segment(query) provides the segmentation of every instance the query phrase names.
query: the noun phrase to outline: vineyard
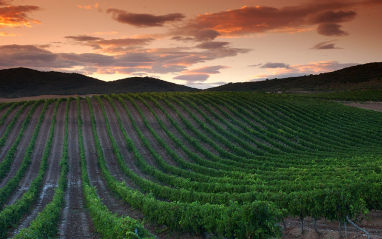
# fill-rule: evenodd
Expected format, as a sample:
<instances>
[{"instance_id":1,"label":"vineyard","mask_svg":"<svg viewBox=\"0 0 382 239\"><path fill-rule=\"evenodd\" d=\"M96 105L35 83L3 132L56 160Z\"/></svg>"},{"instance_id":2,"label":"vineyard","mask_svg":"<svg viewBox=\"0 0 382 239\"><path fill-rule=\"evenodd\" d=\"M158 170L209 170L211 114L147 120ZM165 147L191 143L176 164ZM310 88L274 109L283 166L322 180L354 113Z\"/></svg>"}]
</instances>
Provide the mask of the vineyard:
<instances>
[{"instance_id":1,"label":"vineyard","mask_svg":"<svg viewBox=\"0 0 382 239\"><path fill-rule=\"evenodd\" d=\"M103 95L83 98L66 98L6 103L0 103L0 238L168 238L175 234L180 238L279 238L288 226L286 221L291 219L298 221L301 232L311 223L318 236L321 232L317 225L322 220L333 221L337 227L337 235L345 236L345 231L351 227L356 228L360 221L371 212L382 211L382 113L359 109L320 99L268 94L219 92L193 93L148 93ZM374 235L382 235L382 230L371 232L373 238L382 238Z\"/></svg>"}]
</instances>

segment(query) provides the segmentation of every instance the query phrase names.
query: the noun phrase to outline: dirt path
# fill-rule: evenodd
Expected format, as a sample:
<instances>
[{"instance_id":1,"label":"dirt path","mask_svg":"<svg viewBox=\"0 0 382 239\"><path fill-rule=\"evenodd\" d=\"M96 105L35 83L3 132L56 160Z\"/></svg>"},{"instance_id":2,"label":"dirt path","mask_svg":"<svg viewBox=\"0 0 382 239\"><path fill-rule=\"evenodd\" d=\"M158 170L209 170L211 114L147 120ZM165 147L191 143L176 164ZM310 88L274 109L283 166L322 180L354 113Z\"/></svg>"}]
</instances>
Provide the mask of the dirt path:
<instances>
[{"instance_id":1,"label":"dirt path","mask_svg":"<svg viewBox=\"0 0 382 239\"><path fill-rule=\"evenodd\" d=\"M141 141L136 132L125 109L120 102L115 101L115 104L118 111L120 115L122 123L128 135L144 158L144 159L149 161L153 161L151 154L148 151ZM154 180L153 177L144 173L137 167L135 163L136 159L132 158L135 160L127 159L125 161L131 169L141 177L150 180ZM132 115L133 113L133 106L128 104L127 104L129 110ZM127 101L124 102L128 103Z\"/></svg>"},{"instance_id":2,"label":"dirt path","mask_svg":"<svg viewBox=\"0 0 382 239\"><path fill-rule=\"evenodd\" d=\"M43 107L43 105L39 105L41 106L37 107L27 128L24 132L24 134L17 148L10 170L5 178L0 182L0 188L5 186L9 180L15 176L17 171L21 164L33 134ZM31 108L28 107L20 116L15 126L9 136L4 146L1 150L0 155L2 160L4 159L9 150L15 142L26 116Z\"/></svg>"},{"instance_id":3,"label":"dirt path","mask_svg":"<svg viewBox=\"0 0 382 239\"><path fill-rule=\"evenodd\" d=\"M9 205L14 203L28 190L31 183L36 176L37 176L46 143L48 138L51 121L54 111L55 103L50 104L45 114L45 118L42 122L41 126L35 145L31 158L31 163L26 171L24 176L19 185L19 189L12 195L6 204ZM15 175L23 159L24 154L20 155L17 153L16 157L12 165L11 170L8 176ZM40 105L34 114L31 121L31 125L35 126L36 125L41 112L42 105ZM22 145L20 144L18 148L24 149L24 150L28 147L30 139ZM33 126L33 130L30 130L33 135L34 128Z\"/></svg>"},{"instance_id":4,"label":"dirt path","mask_svg":"<svg viewBox=\"0 0 382 239\"><path fill-rule=\"evenodd\" d=\"M100 238L95 232L89 213L85 208L85 204L83 194L81 183L81 177L80 156L78 142L78 135L77 112L76 101L72 101L70 104L68 123L68 146L69 158L68 187L65 196L65 205L62 214L62 220L58 227L58 238L72 239L73 238Z\"/></svg>"},{"instance_id":5,"label":"dirt path","mask_svg":"<svg viewBox=\"0 0 382 239\"><path fill-rule=\"evenodd\" d=\"M0 125L0 138L3 137L4 133L5 133L6 129L10 123L14 118L14 117L19 109L22 107L20 106L18 106L14 108L5 119L3 123L3 124ZM0 119L2 115L3 114L0 114ZM24 113L26 110L28 109L24 109ZM8 108L4 109L7 110L8 110ZM19 120L21 118L20 116ZM25 119L25 118L26 117L22 118ZM1 112L4 113L6 112Z\"/></svg>"},{"instance_id":6,"label":"dirt path","mask_svg":"<svg viewBox=\"0 0 382 239\"><path fill-rule=\"evenodd\" d=\"M295 218L289 218L285 220L287 226L286 230L284 230L282 238L293 239L297 238L300 239L308 239L312 238L323 239L339 239L339 226L338 222L331 222L327 220L317 220L317 228L321 235L317 235L313 227L313 218L308 218L304 220L304 231L305 232L301 233L300 226L300 221ZM368 215L370 220L363 220L356 225L364 229L370 233L371 239L382 239L382 211L373 211ZM348 223L347 226L347 239L356 239L367 238L366 234ZM344 225L342 225L342 236L345 237L345 232Z\"/></svg>"},{"instance_id":7,"label":"dirt path","mask_svg":"<svg viewBox=\"0 0 382 239\"><path fill-rule=\"evenodd\" d=\"M15 235L21 229L29 227L30 223L34 220L38 213L42 211L46 205L52 201L55 192L54 190L57 186L60 174L60 166L59 164L62 157L63 144L64 140L65 118L65 102L61 102L58 109L56 118L56 122L54 127L53 146L51 150L50 155L48 159L48 167L44 177L43 186L40 196L33 209L31 213L27 217L22 220L20 225L14 232ZM51 121L53 116L51 117L47 117L46 119ZM55 107L56 103L55 103L50 106Z\"/></svg>"},{"instance_id":8,"label":"dirt path","mask_svg":"<svg viewBox=\"0 0 382 239\"><path fill-rule=\"evenodd\" d=\"M31 108L31 106L29 106L21 113L7 139L4 145L0 150L0 163L4 159L9 150L15 142L18 135L21 129L21 127L28 113ZM6 123L7 124L2 133L0 137L2 137L6 130L6 128L13 119L19 107L10 113L10 114L5 121L4 124ZM29 134L27 133L32 127L32 135L33 133L34 126L30 127L30 125L24 133L24 137L28 137L25 135ZM18 148L22 149L23 148L19 146ZM32 123L31 121L29 125L33 124ZM42 108L41 106L40 111Z\"/></svg>"},{"instance_id":9,"label":"dirt path","mask_svg":"<svg viewBox=\"0 0 382 239\"><path fill-rule=\"evenodd\" d=\"M106 124L102 110L100 104L93 99L92 104L97 122L97 129L98 137L102 146L106 162L109 170L114 177L119 181L125 181L125 183L128 187L132 187L136 189L139 188L126 176L125 176L121 169L114 153L113 149L107 130ZM120 132L117 122L116 123L113 119L110 123L110 120L109 123L112 129L112 134L114 131L113 137L114 137L121 152L126 151L126 144L123 144L124 140ZM110 119L116 114L109 110L107 113ZM125 149L125 150L121 150L121 149Z\"/></svg>"},{"instance_id":10,"label":"dirt path","mask_svg":"<svg viewBox=\"0 0 382 239\"><path fill-rule=\"evenodd\" d=\"M371 110L382 112L382 102L354 102L351 101L347 102L340 102L345 105L350 106L366 109Z\"/></svg>"},{"instance_id":11,"label":"dirt path","mask_svg":"<svg viewBox=\"0 0 382 239\"><path fill-rule=\"evenodd\" d=\"M92 127L91 125L89 109L86 101L82 99L81 104L81 114L83 122L83 131L84 139L85 155L87 163L88 172L90 181L92 186L96 187L98 195L111 212L115 213L119 216L123 215L138 219L143 219L143 215L137 210L133 210L129 205L125 204L125 202L113 196L101 175L102 174L97 164L97 158L94 139L92 133ZM98 123L97 128L100 123L97 120Z\"/></svg>"}]
</instances>

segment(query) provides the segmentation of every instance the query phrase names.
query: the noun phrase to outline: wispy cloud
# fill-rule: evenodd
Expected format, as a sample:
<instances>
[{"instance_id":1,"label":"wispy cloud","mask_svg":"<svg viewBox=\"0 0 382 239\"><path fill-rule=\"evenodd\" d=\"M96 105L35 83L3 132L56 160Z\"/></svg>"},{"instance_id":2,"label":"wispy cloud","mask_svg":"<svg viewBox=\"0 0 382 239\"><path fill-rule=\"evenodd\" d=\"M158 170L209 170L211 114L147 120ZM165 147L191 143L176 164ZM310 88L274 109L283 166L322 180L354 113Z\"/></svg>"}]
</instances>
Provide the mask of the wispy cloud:
<instances>
[{"instance_id":1,"label":"wispy cloud","mask_svg":"<svg viewBox=\"0 0 382 239\"><path fill-rule=\"evenodd\" d=\"M207 66L189 70L181 72L181 76L180 74L172 79L180 80L184 80L188 83L187 84L204 82L205 81L209 78L210 74L219 74L220 70L229 68L230 67L219 65L215 66Z\"/></svg>"},{"instance_id":2,"label":"wispy cloud","mask_svg":"<svg viewBox=\"0 0 382 239\"><path fill-rule=\"evenodd\" d=\"M337 40L332 40L328 41L320 42L316 44L311 48L310 49L322 50L335 49L342 49L344 48L336 47L335 45L335 41Z\"/></svg>"},{"instance_id":3,"label":"wispy cloud","mask_svg":"<svg viewBox=\"0 0 382 239\"><path fill-rule=\"evenodd\" d=\"M340 63L336 61L320 61L318 62L314 62L307 64L291 65L287 68L269 68L270 73L264 74L260 74L256 75L254 79L255 81L269 79L278 78L282 78L300 76L312 74L316 74L320 73L329 72L356 65L359 63Z\"/></svg>"},{"instance_id":4,"label":"wispy cloud","mask_svg":"<svg viewBox=\"0 0 382 239\"><path fill-rule=\"evenodd\" d=\"M263 65L259 68L282 68L289 69L289 65L284 63L267 63Z\"/></svg>"},{"instance_id":5,"label":"wispy cloud","mask_svg":"<svg viewBox=\"0 0 382 239\"><path fill-rule=\"evenodd\" d=\"M168 22L172 22L181 20L186 17L181 13L173 13L165 15L157 15L147 14L133 13L127 12L123 10L111 8L105 12L113 14L112 15L113 19L121 23L127 24L139 27L158 27L162 26L166 23Z\"/></svg>"}]
</instances>

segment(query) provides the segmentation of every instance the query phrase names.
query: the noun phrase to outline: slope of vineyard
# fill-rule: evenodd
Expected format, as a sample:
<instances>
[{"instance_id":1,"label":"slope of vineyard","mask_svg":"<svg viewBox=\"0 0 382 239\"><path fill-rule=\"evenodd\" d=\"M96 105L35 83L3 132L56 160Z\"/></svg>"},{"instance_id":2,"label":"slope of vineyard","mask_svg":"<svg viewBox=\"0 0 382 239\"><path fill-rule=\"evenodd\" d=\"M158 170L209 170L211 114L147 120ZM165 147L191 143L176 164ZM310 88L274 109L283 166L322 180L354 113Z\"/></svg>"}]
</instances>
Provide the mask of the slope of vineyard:
<instances>
[{"instance_id":1,"label":"slope of vineyard","mask_svg":"<svg viewBox=\"0 0 382 239\"><path fill-rule=\"evenodd\" d=\"M382 113L355 108L320 99L287 95L221 92L199 92L195 93L157 93L115 94L81 98L32 101L0 104L0 184L0 237L33 238L249 238L272 238L285 236L291 219L298 223L299 231L313 226L319 236L322 221L333 221L337 226L337 236L346 233L353 237L366 234L351 224L362 226L362 219L371 212L378 213L382 210ZM382 238L382 225L367 228L372 238Z\"/></svg>"}]
</instances>

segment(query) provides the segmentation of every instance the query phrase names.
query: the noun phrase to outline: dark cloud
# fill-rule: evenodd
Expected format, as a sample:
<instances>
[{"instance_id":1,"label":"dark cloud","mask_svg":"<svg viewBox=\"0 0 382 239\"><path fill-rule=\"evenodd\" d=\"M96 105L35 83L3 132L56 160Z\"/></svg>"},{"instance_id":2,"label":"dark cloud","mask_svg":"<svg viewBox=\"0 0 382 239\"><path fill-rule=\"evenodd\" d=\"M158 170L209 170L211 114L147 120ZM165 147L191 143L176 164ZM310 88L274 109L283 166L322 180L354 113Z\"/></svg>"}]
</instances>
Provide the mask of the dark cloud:
<instances>
[{"instance_id":1,"label":"dark cloud","mask_svg":"<svg viewBox=\"0 0 382 239\"><path fill-rule=\"evenodd\" d=\"M219 49L224 47L230 44L228 43L230 42L204 42L196 46L197 48L204 49Z\"/></svg>"},{"instance_id":2,"label":"dark cloud","mask_svg":"<svg viewBox=\"0 0 382 239\"><path fill-rule=\"evenodd\" d=\"M77 36L66 36L65 38L71 39L73 40L82 42L83 41L90 41L103 40L103 38L95 37L84 35L81 35Z\"/></svg>"},{"instance_id":3,"label":"dark cloud","mask_svg":"<svg viewBox=\"0 0 382 239\"><path fill-rule=\"evenodd\" d=\"M193 51L192 48L167 48L145 49L140 48L123 51L119 51L119 54L108 55L103 53L86 53L81 54L73 53L55 53L46 48L49 46L29 45L5 45L0 47L0 68L19 67L25 67L38 68L42 70L67 70L74 69L78 72L88 74L96 72L100 74L107 74L118 73L131 74L135 73L140 74L160 74L177 73L198 75L218 74L220 70L228 68L220 65L204 67L191 70L187 73L187 68L195 64L237 55L249 51L245 49L225 47L220 49L197 51ZM111 42L107 42L109 44L105 47L99 43L99 47L103 47L100 52L103 52L109 49ZM128 44L124 41L112 41L112 43L119 46ZM89 41L97 43L102 40Z\"/></svg>"},{"instance_id":4,"label":"dark cloud","mask_svg":"<svg viewBox=\"0 0 382 239\"><path fill-rule=\"evenodd\" d=\"M29 16L30 13L41 9L37 6L28 5L22 6L16 6L8 5L8 6L0 8L0 27L20 27L25 26L29 27L31 26L31 22L36 23L40 23L39 21L31 19ZM6 5L7 1L0 1L0 6L2 5Z\"/></svg>"},{"instance_id":5,"label":"dark cloud","mask_svg":"<svg viewBox=\"0 0 382 239\"><path fill-rule=\"evenodd\" d=\"M175 36L171 38L172 40L181 41L189 41L196 40L194 38L190 37Z\"/></svg>"},{"instance_id":6,"label":"dark cloud","mask_svg":"<svg viewBox=\"0 0 382 239\"><path fill-rule=\"evenodd\" d=\"M205 29L201 30L198 30L193 32L193 35L197 41L209 41L213 40L217 37L221 35L220 33L215 30L209 29Z\"/></svg>"},{"instance_id":7,"label":"dark cloud","mask_svg":"<svg viewBox=\"0 0 382 239\"><path fill-rule=\"evenodd\" d=\"M336 41L334 40L330 41L328 41L320 42L314 45L311 49L323 50L330 49L341 49L343 48L336 47L334 42Z\"/></svg>"},{"instance_id":8,"label":"dark cloud","mask_svg":"<svg viewBox=\"0 0 382 239\"><path fill-rule=\"evenodd\" d=\"M326 36L343 36L348 35L348 33L340 29L341 27L340 23L349 21L355 18L356 14L356 12L352 11L336 11L338 12L331 11L327 11L325 12L319 13L312 17L311 22L314 24L318 24L317 31L320 34Z\"/></svg>"},{"instance_id":9,"label":"dark cloud","mask_svg":"<svg viewBox=\"0 0 382 239\"><path fill-rule=\"evenodd\" d=\"M0 46L0 68L19 67L40 67L45 68L60 67L64 68L71 67L71 63L64 60L59 60L59 56L47 50L38 47L33 45L4 45Z\"/></svg>"},{"instance_id":10,"label":"dark cloud","mask_svg":"<svg viewBox=\"0 0 382 239\"><path fill-rule=\"evenodd\" d=\"M118 21L118 22L127 24L139 27L156 27L163 26L165 23L170 22L182 20L185 16L183 14L179 13L175 13L164 15L158 15L158 16L150 14L144 14L130 13L122 10L116 9L110 8L112 9L107 9L106 13L111 13L114 20Z\"/></svg>"},{"instance_id":11,"label":"dark cloud","mask_svg":"<svg viewBox=\"0 0 382 239\"><path fill-rule=\"evenodd\" d=\"M288 69L290 66L288 64L282 63L267 63L263 65L259 68L284 68Z\"/></svg>"}]
</instances>

